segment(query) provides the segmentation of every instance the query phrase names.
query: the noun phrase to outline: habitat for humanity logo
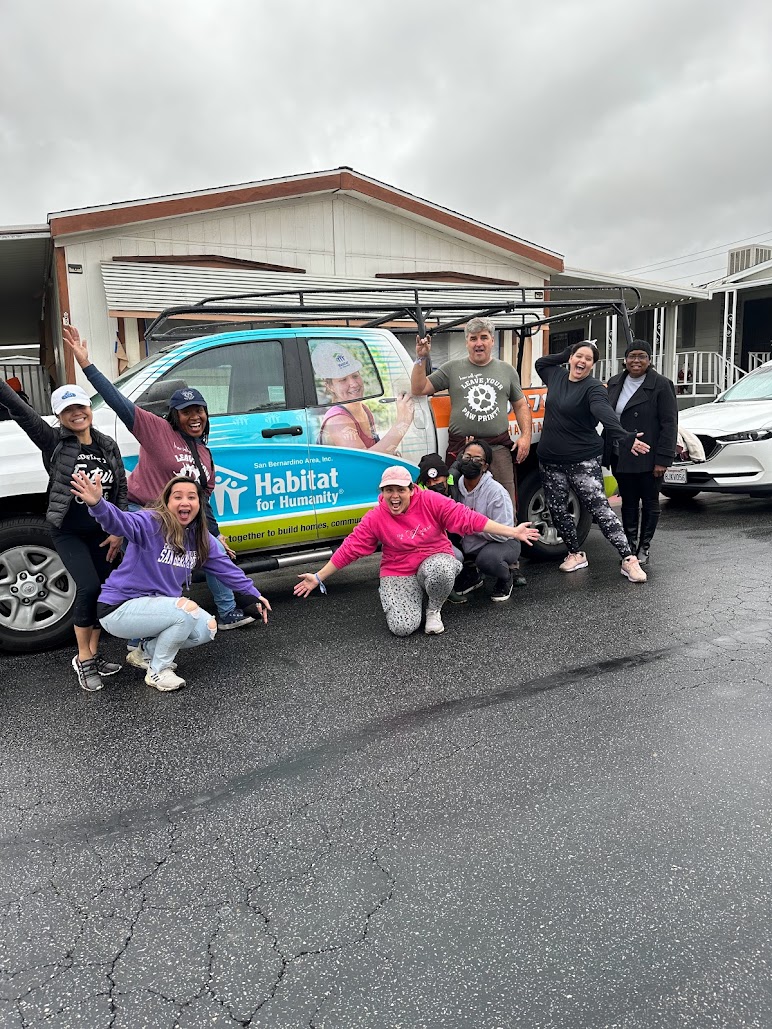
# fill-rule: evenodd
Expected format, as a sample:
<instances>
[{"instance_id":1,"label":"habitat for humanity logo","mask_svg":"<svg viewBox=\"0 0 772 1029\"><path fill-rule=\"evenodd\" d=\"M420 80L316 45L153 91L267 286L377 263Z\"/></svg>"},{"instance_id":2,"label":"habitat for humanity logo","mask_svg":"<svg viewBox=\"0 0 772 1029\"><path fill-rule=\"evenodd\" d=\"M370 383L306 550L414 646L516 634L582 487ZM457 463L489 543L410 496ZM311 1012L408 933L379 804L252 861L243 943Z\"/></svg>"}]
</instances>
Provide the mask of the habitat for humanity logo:
<instances>
[{"instance_id":1,"label":"habitat for humanity logo","mask_svg":"<svg viewBox=\"0 0 772 1029\"><path fill-rule=\"evenodd\" d=\"M225 501L227 496L232 514L239 514L240 498L241 494L247 490L248 486L238 484L250 481L248 476L221 466L215 466L215 483L213 494L218 516L225 516Z\"/></svg>"}]
</instances>

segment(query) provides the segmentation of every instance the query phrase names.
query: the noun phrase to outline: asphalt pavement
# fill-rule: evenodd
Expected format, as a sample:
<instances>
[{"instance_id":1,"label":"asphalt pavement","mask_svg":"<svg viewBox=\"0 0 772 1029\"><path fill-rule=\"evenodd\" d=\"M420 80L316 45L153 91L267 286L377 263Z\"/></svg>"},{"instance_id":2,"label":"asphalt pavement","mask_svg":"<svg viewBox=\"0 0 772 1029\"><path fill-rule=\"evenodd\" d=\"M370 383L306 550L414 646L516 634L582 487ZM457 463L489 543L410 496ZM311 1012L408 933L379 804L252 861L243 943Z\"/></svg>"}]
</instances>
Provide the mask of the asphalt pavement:
<instances>
[{"instance_id":1,"label":"asphalt pavement","mask_svg":"<svg viewBox=\"0 0 772 1029\"><path fill-rule=\"evenodd\" d=\"M256 577L275 607L270 626L229 631L179 659L189 687L177 694L157 694L129 667L91 696L75 686L70 648L32 656L0 655L3 719L0 782L0 1028L253 1029L510 1029L768 1027L772 1024L772 876L770 857L772 501L705 497L684 508L664 503L647 585L624 580L612 548L592 529L587 570L565 577L551 564L527 564L528 586L498 605L479 590L465 606L446 606L443 637L390 638L377 600L377 558L361 562L332 579L328 597L292 598L295 571ZM107 656L119 657L123 646L110 640Z\"/></svg>"}]
</instances>

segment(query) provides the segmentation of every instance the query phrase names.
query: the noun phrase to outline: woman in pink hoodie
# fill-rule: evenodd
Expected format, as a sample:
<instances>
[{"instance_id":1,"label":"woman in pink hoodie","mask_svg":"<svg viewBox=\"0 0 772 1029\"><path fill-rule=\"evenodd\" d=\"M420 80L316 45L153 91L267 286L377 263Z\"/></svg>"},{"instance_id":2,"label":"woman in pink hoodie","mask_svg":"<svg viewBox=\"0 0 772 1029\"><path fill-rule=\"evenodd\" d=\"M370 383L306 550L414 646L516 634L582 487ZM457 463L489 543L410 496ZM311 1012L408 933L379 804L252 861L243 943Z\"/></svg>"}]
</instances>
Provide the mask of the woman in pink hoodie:
<instances>
[{"instance_id":1,"label":"woman in pink hoodie","mask_svg":"<svg viewBox=\"0 0 772 1029\"><path fill-rule=\"evenodd\" d=\"M425 627L427 635L445 632L440 611L452 588L462 565L454 556L447 532L466 534L487 532L517 539L529 545L540 535L528 522L516 526L500 524L433 491L417 489L408 470L401 466L392 466L384 471L380 483L381 495L376 506L370 510L329 561L317 572L300 575L294 590L296 596L307 597L317 586L326 593L324 582L335 572L361 557L373 554L378 545L382 545L379 593L390 631L398 636L408 636L421 624L424 593L428 596Z\"/></svg>"}]
</instances>

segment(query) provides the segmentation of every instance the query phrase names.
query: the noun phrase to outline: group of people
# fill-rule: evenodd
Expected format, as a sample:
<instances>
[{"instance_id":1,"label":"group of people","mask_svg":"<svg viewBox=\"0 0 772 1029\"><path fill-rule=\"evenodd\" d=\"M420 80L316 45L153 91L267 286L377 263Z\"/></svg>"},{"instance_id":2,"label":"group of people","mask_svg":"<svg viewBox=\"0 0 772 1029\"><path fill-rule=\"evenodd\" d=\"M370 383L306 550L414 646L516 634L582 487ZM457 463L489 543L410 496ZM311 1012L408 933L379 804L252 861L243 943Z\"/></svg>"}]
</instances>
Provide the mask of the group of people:
<instances>
[{"instance_id":1,"label":"group of people","mask_svg":"<svg viewBox=\"0 0 772 1029\"><path fill-rule=\"evenodd\" d=\"M81 688L93 692L122 667L99 654L101 629L128 641L127 663L144 671L147 684L160 691L178 690L186 681L175 672L177 651L207 643L219 630L267 619L270 603L231 559L235 556L220 533L210 504L215 469L207 441L209 424L206 400L195 388L176 390L164 418L134 405L93 365L75 327L64 327L64 341L92 385L140 443L139 463L127 479L116 441L94 428L90 398L77 384L60 387L51 395L58 426L50 426L10 387L0 381L0 402L40 449L50 478L47 517L55 547L76 588L74 610L77 653L72 662ZM305 598L344 566L382 547L379 594L390 632L405 637L423 625L427 635L444 632L441 611L446 601L463 602L491 576L493 602L508 601L514 586L525 582L519 567L521 544L531 546L540 534L528 521L517 524L514 465L528 458L531 441L531 414L514 367L493 357L494 327L488 319L474 318L466 326L467 355L425 375L431 340L419 337L410 389L419 397L447 388L452 402L447 456L426 455L416 483L403 465L384 470L378 501L320 570L300 575L294 594ZM536 370L549 389L538 455L548 508L568 550L560 571L573 572L588 566L568 504L571 489L619 553L621 573L633 582L643 582L659 513L659 480L676 453L677 413L674 384L651 368L651 347L638 339L627 348L624 371L603 387L591 374L599 352L588 340L536 362ZM216 619L182 594L197 568L205 571L217 612ZM622 500L621 524L606 499L600 461L614 468ZM362 397L359 369L338 355L328 370L349 375L351 398ZM346 427L347 409L341 406L328 420L362 439L370 424ZM509 436L508 408L515 410L520 434L516 443ZM339 388L333 399L340 404L347 398ZM121 564L110 567L122 550Z\"/></svg>"}]
</instances>

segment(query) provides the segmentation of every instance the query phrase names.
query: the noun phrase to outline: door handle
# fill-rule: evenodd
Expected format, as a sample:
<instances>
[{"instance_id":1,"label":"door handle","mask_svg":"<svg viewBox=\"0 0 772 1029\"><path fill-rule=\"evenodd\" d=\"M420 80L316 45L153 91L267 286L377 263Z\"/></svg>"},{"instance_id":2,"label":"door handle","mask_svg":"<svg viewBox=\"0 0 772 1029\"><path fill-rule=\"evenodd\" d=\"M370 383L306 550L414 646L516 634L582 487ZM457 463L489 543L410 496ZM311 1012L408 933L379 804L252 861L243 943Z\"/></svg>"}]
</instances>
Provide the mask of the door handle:
<instances>
[{"instance_id":1,"label":"door handle","mask_svg":"<svg viewBox=\"0 0 772 1029\"><path fill-rule=\"evenodd\" d=\"M261 433L263 438L269 439L279 435L283 435L298 436L303 434L303 428L299 425L294 425L290 426L286 426L263 429Z\"/></svg>"}]
</instances>

